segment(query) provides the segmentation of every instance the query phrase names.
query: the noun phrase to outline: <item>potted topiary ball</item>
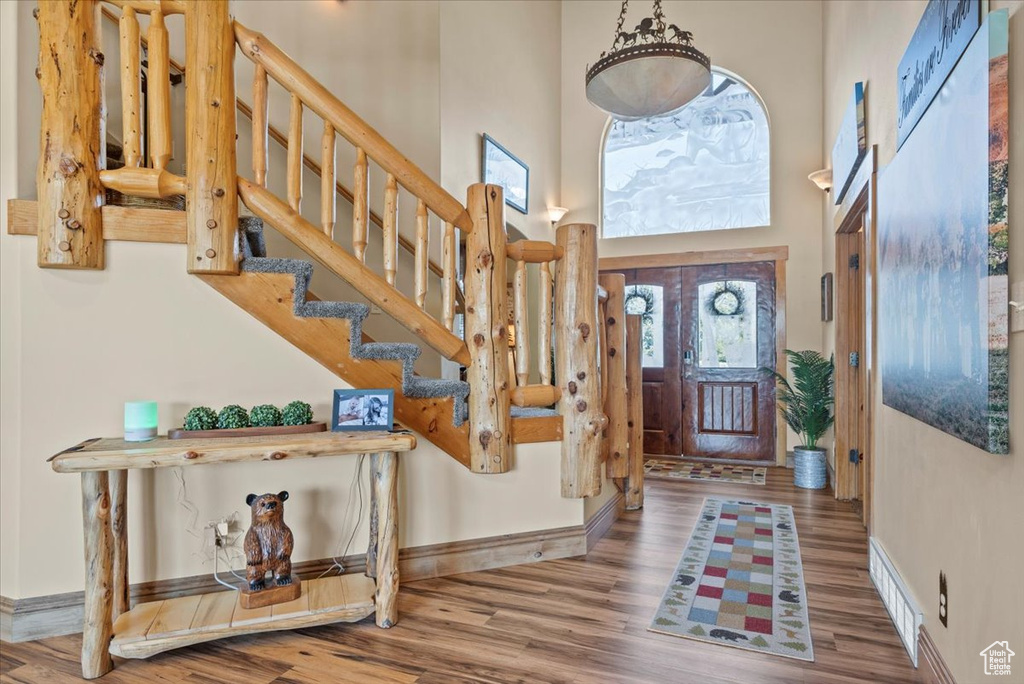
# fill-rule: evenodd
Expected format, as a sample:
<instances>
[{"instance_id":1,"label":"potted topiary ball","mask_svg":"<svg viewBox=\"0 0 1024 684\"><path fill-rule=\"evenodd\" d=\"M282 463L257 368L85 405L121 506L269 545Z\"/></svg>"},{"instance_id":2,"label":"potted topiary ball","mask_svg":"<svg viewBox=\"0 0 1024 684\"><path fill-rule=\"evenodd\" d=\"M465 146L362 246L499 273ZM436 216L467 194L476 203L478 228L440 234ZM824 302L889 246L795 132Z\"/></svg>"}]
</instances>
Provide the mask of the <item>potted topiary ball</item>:
<instances>
[{"instance_id":1,"label":"potted topiary ball","mask_svg":"<svg viewBox=\"0 0 1024 684\"><path fill-rule=\"evenodd\" d=\"M238 405L228 405L221 410L218 416L218 429L232 429L245 428L250 426L250 419L245 409Z\"/></svg>"},{"instance_id":2,"label":"potted topiary ball","mask_svg":"<svg viewBox=\"0 0 1024 684\"><path fill-rule=\"evenodd\" d=\"M285 406L282 412L282 421L283 425L305 425L312 422L313 416L311 407L308 403L296 400L291 402Z\"/></svg>"},{"instance_id":3,"label":"potted topiary ball","mask_svg":"<svg viewBox=\"0 0 1024 684\"><path fill-rule=\"evenodd\" d=\"M184 419L184 430L189 431L193 431L212 430L217 428L218 418L217 414L210 407L200 406L189 410Z\"/></svg>"},{"instance_id":4,"label":"potted topiary ball","mask_svg":"<svg viewBox=\"0 0 1024 684\"><path fill-rule=\"evenodd\" d=\"M250 422L253 427L267 427L280 426L282 423L282 413L276 406L268 404L254 406L250 412Z\"/></svg>"}]
</instances>

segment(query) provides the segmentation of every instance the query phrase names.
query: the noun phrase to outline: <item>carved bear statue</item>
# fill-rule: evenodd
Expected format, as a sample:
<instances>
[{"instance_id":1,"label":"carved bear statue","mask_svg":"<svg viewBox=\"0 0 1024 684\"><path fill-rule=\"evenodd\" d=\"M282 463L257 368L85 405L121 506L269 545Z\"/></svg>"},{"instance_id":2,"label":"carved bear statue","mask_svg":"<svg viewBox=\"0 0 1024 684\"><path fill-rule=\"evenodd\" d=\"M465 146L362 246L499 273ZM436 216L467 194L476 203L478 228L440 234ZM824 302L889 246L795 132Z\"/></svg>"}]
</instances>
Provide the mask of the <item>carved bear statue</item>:
<instances>
[{"instance_id":1,"label":"carved bear statue","mask_svg":"<svg viewBox=\"0 0 1024 684\"><path fill-rule=\"evenodd\" d=\"M291 556L294 542L292 533L283 520L283 505L289 496L288 491L283 491L278 494L248 495L246 501L251 508L251 525L245 537L244 548L246 559L246 578L251 592L259 591L265 588L266 573L271 572L277 586L286 586L292 584L291 569Z\"/></svg>"}]
</instances>

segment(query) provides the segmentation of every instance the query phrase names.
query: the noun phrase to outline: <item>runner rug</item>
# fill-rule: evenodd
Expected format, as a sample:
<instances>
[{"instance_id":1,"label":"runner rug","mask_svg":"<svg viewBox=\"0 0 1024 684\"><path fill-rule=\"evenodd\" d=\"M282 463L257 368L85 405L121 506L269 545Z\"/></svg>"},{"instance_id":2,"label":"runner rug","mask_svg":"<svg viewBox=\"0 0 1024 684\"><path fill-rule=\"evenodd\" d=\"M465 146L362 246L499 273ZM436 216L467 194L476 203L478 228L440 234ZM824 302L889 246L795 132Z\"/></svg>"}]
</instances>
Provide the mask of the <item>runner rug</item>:
<instances>
[{"instance_id":1,"label":"runner rug","mask_svg":"<svg viewBox=\"0 0 1024 684\"><path fill-rule=\"evenodd\" d=\"M810 661L814 660L808 620L805 589L797 534L791 506L707 498L680 562L649 627L651 631Z\"/></svg>"},{"instance_id":2,"label":"runner rug","mask_svg":"<svg viewBox=\"0 0 1024 684\"><path fill-rule=\"evenodd\" d=\"M697 463L675 460L645 459L645 476L662 479L719 480L724 482L761 485L765 485L767 468L738 465Z\"/></svg>"}]
</instances>

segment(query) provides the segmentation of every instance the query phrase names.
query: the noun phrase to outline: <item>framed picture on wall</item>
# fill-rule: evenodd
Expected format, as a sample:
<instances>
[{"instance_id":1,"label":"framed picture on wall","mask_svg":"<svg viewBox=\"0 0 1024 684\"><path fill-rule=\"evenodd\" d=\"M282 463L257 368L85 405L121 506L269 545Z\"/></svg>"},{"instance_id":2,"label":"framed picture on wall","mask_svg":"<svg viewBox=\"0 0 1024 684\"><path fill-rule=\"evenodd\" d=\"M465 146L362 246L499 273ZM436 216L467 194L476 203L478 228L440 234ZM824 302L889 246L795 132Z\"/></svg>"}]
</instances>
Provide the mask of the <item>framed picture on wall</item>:
<instances>
[{"instance_id":1,"label":"framed picture on wall","mask_svg":"<svg viewBox=\"0 0 1024 684\"><path fill-rule=\"evenodd\" d=\"M500 185L504 190L505 203L523 214L528 213L529 177L529 169L527 165L488 135L483 133L482 140L482 174L484 183Z\"/></svg>"},{"instance_id":2,"label":"framed picture on wall","mask_svg":"<svg viewBox=\"0 0 1024 684\"><path fill-rule=\"evenodd\" d=\"M368 390L347 389L334 391L332 418L332 431L377 430L392 430L394 418L394 389L374 389Z\"/></svg>"}]
</instances>

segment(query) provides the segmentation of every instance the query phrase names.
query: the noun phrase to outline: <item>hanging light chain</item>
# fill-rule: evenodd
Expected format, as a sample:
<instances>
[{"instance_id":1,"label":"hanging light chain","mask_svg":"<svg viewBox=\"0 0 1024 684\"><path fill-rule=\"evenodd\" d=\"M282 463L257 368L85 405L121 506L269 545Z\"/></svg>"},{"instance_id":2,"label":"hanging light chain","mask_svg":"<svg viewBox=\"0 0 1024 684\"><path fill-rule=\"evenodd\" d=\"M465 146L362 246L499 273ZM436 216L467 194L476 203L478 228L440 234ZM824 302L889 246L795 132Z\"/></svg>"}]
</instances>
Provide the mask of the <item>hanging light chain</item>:
<instances>
[{"instance_id":1,"label":"hanging light chain","mask_svg":"<svg viewBox=\"0 0 1024 684\"><path fill-rule=\"evenodd\" d=\"M618 18L617 25L613 37L613 50L623 34L623 27L628 7L628 0L623 0L620 11L620 14Z\"/></svg>"},{"instance_id":2,"label":"hanging light chain","mask_svg":"<svg viewBox=\"0 0 1024 684\"><path fill-rule=\"evenodd\" d=\"M656 22L656 32L662 41L664 40L664 35L666 27L664 19L664 16L661 5L661 0L654 0L653 5L653 17Z\"/></svg>"}]
</instances>

